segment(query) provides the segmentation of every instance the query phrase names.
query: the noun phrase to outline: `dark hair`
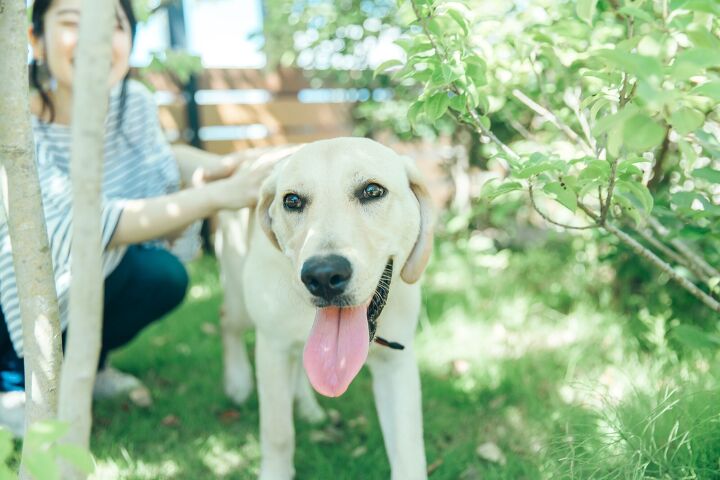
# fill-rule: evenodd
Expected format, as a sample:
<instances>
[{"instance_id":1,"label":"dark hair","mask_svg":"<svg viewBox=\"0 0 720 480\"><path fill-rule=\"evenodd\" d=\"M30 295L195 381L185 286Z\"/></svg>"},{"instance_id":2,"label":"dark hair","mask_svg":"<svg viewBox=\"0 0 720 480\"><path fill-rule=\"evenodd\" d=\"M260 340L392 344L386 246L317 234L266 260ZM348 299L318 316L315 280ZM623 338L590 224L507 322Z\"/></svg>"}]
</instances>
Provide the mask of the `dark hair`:
<instances>
[{"instance_id":1,"label":"dark hair","mask_svg":"<svg viewBox=\"0 0 720 480\"><path fill-rule=\"evenodd\" d=\"M48 93L44 88L40 79L39 67L37 61L33 58L30 65L30 80L32 85L38 92L42 101L42 112L48 111L50 115L50 123L54 120L55 112L54 107ZM38 38L44 36L44 17L54 0L35 0L32 7L31 21L34 35ZM137 21L132 8L131 0L118 0L122 9L127 17L130 28L131 40L131 47L134 42L135 32L136 34ZM127 84L129 77L129 73L123 78L120 95L119 122L121 124L122 118L127 92Z\"/></svg>"}]
</instances>

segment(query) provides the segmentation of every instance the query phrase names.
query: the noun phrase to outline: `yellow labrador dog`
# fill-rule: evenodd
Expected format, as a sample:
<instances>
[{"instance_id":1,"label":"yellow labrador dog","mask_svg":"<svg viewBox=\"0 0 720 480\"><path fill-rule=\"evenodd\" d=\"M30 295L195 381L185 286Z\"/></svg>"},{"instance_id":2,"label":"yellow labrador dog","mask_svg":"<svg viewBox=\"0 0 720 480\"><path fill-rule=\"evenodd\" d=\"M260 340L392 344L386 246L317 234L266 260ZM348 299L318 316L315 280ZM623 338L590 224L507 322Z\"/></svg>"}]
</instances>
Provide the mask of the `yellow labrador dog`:
<instances>
[{"instance_id":1,"label":"yellow labrador dog","mask_svg":"<svg viewBox=\"0 0 720 480\"><path fill-rule=\"evenodd\" d=\"M420 306L420 290L417 282L428 261L432 246L432 209L427 189L412 161L371 140L360 138L340 138L307 144L280 163L262 187L254 225L249 230L249 249L245 249L247 236L236 214L223 214L219 250L226 297L223 325L226 392L237 402L243 402L252 391L252 375L241 333L252 324L256 329L256 365L260 406L261 480L291 479L294 475L293 400L297 400L299 414L315 422L325 417L311 389L330 397L342 395L366 362L373 376L373 392L394 480L426 479L426 463L423 439L420 383L413 342Z\"/></svg>"}]
</instances>

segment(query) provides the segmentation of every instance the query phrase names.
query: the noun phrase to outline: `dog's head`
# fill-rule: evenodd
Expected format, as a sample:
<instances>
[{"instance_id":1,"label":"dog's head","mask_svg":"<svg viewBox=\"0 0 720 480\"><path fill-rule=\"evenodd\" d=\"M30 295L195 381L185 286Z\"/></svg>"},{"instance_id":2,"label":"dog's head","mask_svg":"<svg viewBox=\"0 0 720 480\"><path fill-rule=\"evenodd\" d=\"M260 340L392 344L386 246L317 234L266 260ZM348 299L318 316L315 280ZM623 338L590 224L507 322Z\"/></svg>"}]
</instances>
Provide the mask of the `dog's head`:
<instances>
[{"instance_id":1,"label":"dog's head","mask_svg":"<svg viewBox=\"0 0 720 480\"><path fill-rule=\"evenodd\" d=\"M373 340L377 320L394 281L417 282L426 265L432 248L432 209L426 186L412 161L371 140L359 138L340 138L307 144L278 166L262 187L257 211L258 221L272 243L290 259L296 273L294 285L319 310L305 350L305 365L312 383L323 394L334 396L343 393L367 356L369 341ZM400 268L400 275L393 273L393 268Z\"/></svg>"}]
</instances>

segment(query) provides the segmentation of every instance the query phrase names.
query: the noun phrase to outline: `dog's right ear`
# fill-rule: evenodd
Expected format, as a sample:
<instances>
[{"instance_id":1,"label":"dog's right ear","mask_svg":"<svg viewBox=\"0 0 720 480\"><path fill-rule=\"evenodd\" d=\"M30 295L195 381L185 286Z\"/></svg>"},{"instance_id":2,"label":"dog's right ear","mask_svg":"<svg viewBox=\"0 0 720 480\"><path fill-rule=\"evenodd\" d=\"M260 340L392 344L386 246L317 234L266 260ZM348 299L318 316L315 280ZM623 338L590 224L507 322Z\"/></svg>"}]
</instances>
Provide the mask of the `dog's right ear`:
<instances>
[{"instance_id":1,"label":"dog's right ear","mask_svg":"<svg viewBox=\"0 0 720 480\"><path fill-rule=\"evenodd\" d=\"M273 245L279 250L281 250L278 240L272 228L272 218L270 214L270 209L275 198L277 181L277 170L276 168L264 182L261 187L258 203L256 210L256 217L258 222L266 235Z\"/></svg>"},{"instance_id":2,"label":"dog's right ear","mask_svg":"<svg viewBox=\"0 0 720 480\"><path fill-rule=\"evenodd\" d=\"M419 170L416 166L414 160L408 157L402 157L405 163L405 167L411 189L417 200L420 218L420 228L416 242L401 272L401 278L407 283L411 284L417 282L428 263L433 247L433 221L434 215L431 197L427 186Z\"/></svg>"}]
</instances>

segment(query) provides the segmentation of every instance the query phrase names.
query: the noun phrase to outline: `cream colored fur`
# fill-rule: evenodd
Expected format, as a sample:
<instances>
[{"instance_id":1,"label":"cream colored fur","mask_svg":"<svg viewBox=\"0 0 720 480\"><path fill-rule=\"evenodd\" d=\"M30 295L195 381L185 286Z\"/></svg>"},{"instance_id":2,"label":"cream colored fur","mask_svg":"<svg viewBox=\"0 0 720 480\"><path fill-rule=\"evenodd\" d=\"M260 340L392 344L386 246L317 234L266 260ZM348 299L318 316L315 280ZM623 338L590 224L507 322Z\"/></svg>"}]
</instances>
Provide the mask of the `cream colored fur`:
<instances>
[{"instance_id":1,"label":"cream colored fur","mask_svg":"<svg viewBox=\"0 0 720 480\"><path fill-rule=\"evenodd\" d=\"M372 344L367 362L373 376L373 392L394 480L425 479L427 475L423 438L420 383L413 342L420 306L420 290L417 282L427 263L432 244L431 206L426 187L412 161L373 141L359 138L342 138L308 144L281 162L263 186L255 220L249 228L240 213L222 213L218 245L225 295L223 330L226 393L236 402L243 402L252 391L252 375L242 334L247 328L256 327L256 368L260 404L261 480L286 480L294 477L294 452L293 399L297 400L298 414L313 422L325 418L302 367L302 352L316 313L312 297L299 278L303 262L314 255L338 254L349 259L354 273L346 291L357 305L370 300L389 257L395 265L388 302L378 320L377 336L405 345L402 351ZM356 197L356 192L371 180L388 190L385 197L362 205ZM283 209L283 196L289 192L300 193L309 200L302 214Z\"/></svg>"}]
</instances>

